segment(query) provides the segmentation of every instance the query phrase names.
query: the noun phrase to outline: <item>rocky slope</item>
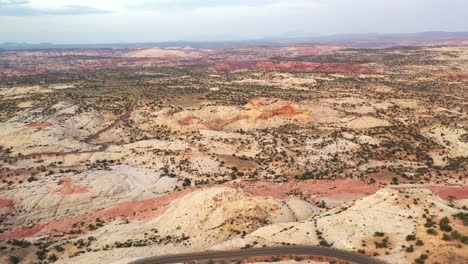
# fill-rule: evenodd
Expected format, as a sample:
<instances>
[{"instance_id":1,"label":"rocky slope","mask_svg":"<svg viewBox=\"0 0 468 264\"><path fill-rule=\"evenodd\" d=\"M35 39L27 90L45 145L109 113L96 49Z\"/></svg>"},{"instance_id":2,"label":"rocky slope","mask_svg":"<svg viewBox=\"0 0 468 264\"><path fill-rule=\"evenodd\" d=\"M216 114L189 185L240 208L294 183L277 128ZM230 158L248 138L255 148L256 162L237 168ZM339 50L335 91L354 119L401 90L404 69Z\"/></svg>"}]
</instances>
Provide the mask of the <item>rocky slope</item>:
<instances>
[{"instance_id":1,"label":"rocky slope","mask_svg":"<svg viewBox=\"0 0 468 264\"><path fill-rule=\"evenodd\" d=\"M378 257L390 263L410 263L424 253L431 261L443 263L451 258L463 259L467 257L462 241L466 240L467 226L452 215L462 212L427 189L406 188L399 189L386 188L356 201L349 201L330 209L321 209L298 197L292 196L279 198L252 195L239 188L218 187L195 190L187 190L162 202L155 199L144 200L147 205L142 207L138 202L131 202L125 207L112 206L108 209L98 209L100 201L84 202L90 210L81 209L81 216L67 214L66 205L80 207L69 200L63 200L54 215L46 215L49 209L39 207L30 210L32 218L38 219L33 210L42 211L42 215L57 220L30 229L2 234L6 238L26 238L32 241L40 237L54 236L57 242L50 244L50 252L59 257L59 263L87 263L91 259L107 263L123 263L135 258L168 253L198 251L208 249L228 249L292 244L330 246ZM110 195L108 200L118 200L120 192L129 197L138 195L140 199L151 195L145 192L151 184L163 185L153 173L131 170L125 166L112 169L128 176L119 180L127 184L115 189L122 189ZM76 198L92 190L74 188L75 192L69 195ZM94 222L95 227L82 226L81 221ZM450 231L440 225L445 218L450 227ZM54 250L58 244L67 250L63 252ZM16 197L8 196L16 201L25 202ZM4 200L4 206L13 206ZM454 234L455 229L461 236ZM26 219L17 218L20 222Z\"/></svg>"},{"instance_id":2,"label":"rocky slope","mask_svg":"<svg viewBox=\"0 0 468 264\"><path fill-rule=\"evenodd\" d=\"M410 263L421 254L429 254L429 261L444 263L452 257L460 260L468 257L462 246L456 246L461 242L450 239L445 241L441 236L446 235L450 236L450 231L443 231L437 224L447 216L451 229L465 234L468 228L453 216L461 211L450 206L446 202L427 190L419 189L410 189L404 190L384 189L368 197L319 213L303 222L272 224L259 229L242 239L231 240L215 247L217 249L223 249L256 244L266 244L270 245L281 244L328 245L338 248L353 251L357 251L376 256L390 263ZM423 241L422 245L418 240Z\"/></svg>"}]
</instances>

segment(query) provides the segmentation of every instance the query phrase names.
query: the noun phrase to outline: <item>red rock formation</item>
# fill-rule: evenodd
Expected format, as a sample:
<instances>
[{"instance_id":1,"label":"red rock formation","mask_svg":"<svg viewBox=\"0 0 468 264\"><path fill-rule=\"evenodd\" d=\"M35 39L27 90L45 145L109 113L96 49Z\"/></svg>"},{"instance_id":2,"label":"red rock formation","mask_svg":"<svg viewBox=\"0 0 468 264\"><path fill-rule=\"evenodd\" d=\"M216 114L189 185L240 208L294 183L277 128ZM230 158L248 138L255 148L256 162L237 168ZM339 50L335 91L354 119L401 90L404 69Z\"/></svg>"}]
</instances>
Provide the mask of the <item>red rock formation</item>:
<instances>
[{"instance_id":1,"label":"red rock formation","mask_svg":"<svg viewBox=\"0 0 468 264\"><path fill-rule=\"evenodd\" d=\"M219 72L221 72L228 73L233 71L233 68L228 64L224 63L220 63L215 65L215 70Z\"/></svg>"},{"instance_id":2,"label":"red rock formation","mask_svg":"<svg viewBox=\"0 0 468 264\"><path fill-rule=\"evenodd\" d=\"M280 103L282 103L287 102L278 98L260 97L259 98L255 98L250 101L250 104L254 106L256 109L260 108L275 104Z\"/></svg>"},{"instance_id":3,"label":"red rock formation","mask_svg":"<svg viewBox=\"0 0 468 264\"><path fill-rule=\"evenodd\" d=\"M14 201L9 199L4 198L0 198L0 208L3 207L13 207L14 205Z\"/></svg>"},{"instance_id":4,"label":"red rock formation","mask_svg":"<svg viewBox=\"0 0 468 264\"><path fill-rule=\"evenodd\" d=\"M446 200L457 200L468 199L468 186L427 186L422 188L428 189L434 192L442 198Z\"/></svg>"},{"instance_id":5,"label":"red rock formation","mask_svg":"<svg viewBox=\"0 0 468 264\"><path fill-rule=\"evenodd\" d=\"M303 111L297 109L290 104L291 105L287 105L280 108L269 111L265 111L265 112L261 114L260 118L265 119L280 115L294 115L298 114L303 113Z\"/></svg>"},{"instance_id":6,"label":"red rock formation","mask_svg":"<svg viewBox=\"0 0 468 264\"><path fill-rule=\"evenodd\" d=\"M76 194L85 193L89 191L88 188L74 185L73 180L69 177L63 177L60 179L61 187L57 189L49 188L50 192L57 193L61 195L71 195Z\"/></svg>"},{"instance_id":7,"label":"red rock formation","mask_svg":"<svg viewBox=\"0 0 468 264\"><path fill-rule=\"evenodd\" d=\"M370 69L351 63L324 63L302 62L282 62L278 63L268 62L261 62L257 64L257 69L265 71L273 71L296 72L308 72L331 73L350 73L373 74L379 74L383 72Z\"/></svg>"},{"instance_id":8,"label":"red rock formation","mask_svg":"<svg viewBox=\"0 0 468 264\"><path fill-rule=\"evenodd\" d=\"M270 182L252 182L251 184L244 186L244 190L252 194L260 196L271 196L279 199L283 199L287 197L288 193L295 190L301 191L305 194L320 197L326 197L334 199L347 200L352 200L361 198L372 194L376 192L380 189L377 185L369 185L363 182L352 180L308 180L300 182L274 183Z\"/></svg>"},{"instance_id":9,"label":"red rock formation","mask_svg":"<svg viewBox=\"0 0 468 264\"><path fill-rule=\"evenodd\" d=\"M241 182L242 189L254 195L263 196L271 196L280 199L286 198L290 192L295 190L300 191L304 194L324 198L338 199L344 201L362 198L372 194L378 191L380 187L376 185L370 185L366 183L354 180L305 180L307 181L282 183L264 182L255 182L245 181ZM468 199L468 186L440 186L428 185L426 186L420 186L417 188L427 189L432 191L445 200L451 199L456 200ZM402 190L408 187L401 187Z\"/></svg>"},{"instance_id":10,"label":"red rock formation","mask_svg":"<svg viewBox=\"0 0 468 264\"><path fill-rule=\"evenodd\" d=\"M0 234L0 239L20 239L34 236L35 235L41 231L45 226L45 225L40 224L42 225L37 225L31 228L25 229L16 230L8 233L4 233Z\"/></svg>"},{"instance_id":11,"label":"red rock formation","mask_svg":"<svg viewBox=\"0 0 468 264\"><path fill-rule=\"evenodd\" d=\"M177 121L181 125L190 125L199 120L198 119L198 118L190 116L189 117L185 117Z\"/></svg>"},{"instance_id":12,"label":"red rock formation","mask_svg":"<svg viewBox=\"0 0 468 264\"><path fill-rule=\"evenodd\" d=\"M275 64L272 62L262 62L257 64L257 69L267 71L276 71L280 70L279 66Z\"/></svg>"},{"instance_id":13,"label":"red rock formation","mask_svg":"<svg viewBox=\"0 0 468 264\"><path fill-rule=\"evenodd\" d=\"M98 218L104 221L108 219L112 219L117 217L121 217L125 219L135 219L147 221L161 215L167 208L172 201L179 199L193 191L195 189L189 188L182 191L161 197L138 201L129 201L118 203L110 207L110 208L98 211L94 210L88 212L84 214L51 221L39 224L31 228L17 230L7 233L0 234L0 239L18 239L30 237L40 234L55 233L67 232L73 228L73 225L81 222L94 223ZM85 232L87 230L81 230ZM63 239L67 237L62 237Z\"/></svg>"},{"instance_id":14,"label":"red rock formation","mask_svg":"<svg viewBox=\"0 0 468 264\"><path fill-rule=\"evenodd\" d=\"M259 118L263 119L267 119L275 116L282 115L295 115L299 114L304 113L304 110L298 108L294 103L276 98L256 98L249 103L256 109L262 112Z\"/></svg>"},{"instance_id":15,"label":"red rock formation","mask_svg":"<svg viewBox=\"0 0 468 264\"><path fill-rule=\"evenodd\" d=\"M249 108L253 108L261 113L259 116L255 116L256 118L265 119L271 118L275 116L282 115L295 115L300 114L306 112L301 109L294 103L277 98L268 98L262 97L260 98L256 98L250 101L250 103L245 107ZM181 125L190 125L196 122L199 124L204 126L209 129L214 130L222 130L226 126L233 123L241 120L246 119L252 118L253 117L246 112L229 119L223 119L215 121L208 122L198 118L191 116L181 118L177 122Z\"/></svg>"},{"instance_id":16,"label":"red rock formation","mask_svg":"<svg viewBox=\"0 0 468 264\"><path fill-rule=\"evenodd\" d=\"M227 73L240 70L249 69L255 69L256 66L258 62L258 60L254 61L226 61L215 65L215 70L219 72Z\"/></svg>"},{"instance_id":17,"label":"red rock formation","mask_svg":"<svg viewBox=\"0 0 468 264\"><path fill-rule=\"evenodd\" d=\"M36 122L26 125L26 127L31 128L44 128L52 126L53 124L49 122Z\"/></svg>"},{"instance_id":18,"label":"red rock formation","mask_svg":"<svg viewBox=\"0 0 468 264\"><path fill-rule=\"evenodd\" d=\"M170 194L165 196L139 201L134 201L122 202L115 205L108 209L102 211L96 214L96 217L102 219L108 219L116 217L121 217L129 219L148 220L159 216L164 213L170 203L194 191L191 187L182 191Z\"/></svg>"},{"instance_id":19,"label":"red rock formation","mask_svg":"<svg viewBox=\"0 0 468 264\"><path fill-rule=\"evenodd\" d=\"M468 79L468 73L455 73L451 72L453 73L448 73L448 77L450 78L457 79Z\"/></svg>"}]
</instances>

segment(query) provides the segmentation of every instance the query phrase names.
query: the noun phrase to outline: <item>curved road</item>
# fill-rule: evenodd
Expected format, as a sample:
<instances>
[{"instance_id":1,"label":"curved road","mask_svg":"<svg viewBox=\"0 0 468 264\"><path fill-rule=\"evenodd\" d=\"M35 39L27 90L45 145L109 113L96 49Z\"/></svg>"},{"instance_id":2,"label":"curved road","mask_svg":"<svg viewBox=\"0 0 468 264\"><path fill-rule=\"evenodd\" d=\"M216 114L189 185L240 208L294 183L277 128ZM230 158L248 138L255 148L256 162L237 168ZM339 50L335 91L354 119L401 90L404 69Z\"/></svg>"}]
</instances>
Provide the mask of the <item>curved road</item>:
<instances>
[{"instance_id":1,"label":"curved road","mask_svg":"<svg viewBox=\"0 0 468 264\"><path fill-rule=\"evenodd\" d=\"M225 251L210 251L198 253L194 253L160 256L146 258L131 262L128 264L157 264L180 263L197 260L201 261L214 260L235 260L256 257L268 257L293 255L302 256L316 256L329 257L360 264L384 264L385 262L364 255L331 248L327 248L310 246L286 246L284 247L260 248L254 248L241 250Z\"/></svg>"}]
</instances>

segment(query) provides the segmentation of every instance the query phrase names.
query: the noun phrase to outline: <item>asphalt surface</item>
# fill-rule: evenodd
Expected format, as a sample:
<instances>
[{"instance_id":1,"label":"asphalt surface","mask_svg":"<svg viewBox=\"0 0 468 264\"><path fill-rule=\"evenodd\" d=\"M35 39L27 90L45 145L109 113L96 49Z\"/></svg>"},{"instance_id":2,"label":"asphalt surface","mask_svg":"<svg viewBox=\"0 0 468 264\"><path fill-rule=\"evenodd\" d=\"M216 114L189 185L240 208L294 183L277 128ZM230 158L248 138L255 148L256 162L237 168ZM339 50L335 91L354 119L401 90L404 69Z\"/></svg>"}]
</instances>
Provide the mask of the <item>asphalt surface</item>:
<instances>
[{"instance_id":1,"label":"asphalt surface","mask_svg":"<svg viewBox=\"0 0 468 264\"><path fill-rule=\"evenodd\" d=\"M146 258L131 262L128 264L141 264L180 263L197 260L201 261L214 260L236 260L254 257L263 257L286 256L292 255L301 256L316 256L329 257L360 264L384 264L385 262L363 255L351 252L329 248L306 246L290 246L286 247L260 248L254 248L241 250L225 251L210 251L198 253L194 253L160 256Z\"/></svg>"}]
</instances>

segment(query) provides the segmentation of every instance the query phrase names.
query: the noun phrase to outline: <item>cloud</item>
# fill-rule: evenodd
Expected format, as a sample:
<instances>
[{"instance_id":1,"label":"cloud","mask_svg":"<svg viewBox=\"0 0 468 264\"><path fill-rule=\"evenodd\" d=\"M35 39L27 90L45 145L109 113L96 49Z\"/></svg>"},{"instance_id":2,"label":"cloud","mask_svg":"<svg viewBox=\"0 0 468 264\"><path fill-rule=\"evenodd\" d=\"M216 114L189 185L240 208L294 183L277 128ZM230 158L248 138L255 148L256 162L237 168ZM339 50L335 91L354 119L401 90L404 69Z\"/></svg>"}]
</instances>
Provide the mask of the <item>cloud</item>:
<instances>
[{"instance_id":1,"label":"cloud","mask_svg":"<svg viewBox=\"0 0 468 264\"><path fill-rule=\"evenodd\" d=\"M50 10L44 9L46 10L40 10L41 13L45 15L73 15L94 14L100 14L111 13L111 11L99 9L87 6L73 5L65 5L62 9L54 10Z\"/></svg>"},{"instance_id":2,"label":"cloud","mask_svg":"<svg viewBox=\"0 0 468 264\"><path fill-rule=\"evenodd\" d=\"M65 5L61 7L56 9L44 8L39 8L31 7L29 1L25 0L0 0L0 16L42 16L65 15L77 15L98 14L102 14L111 13L111 11L99 9L87 6L77 5Z\"/></svg>"},{"instance_id":3,"label":"cloud","mask_svg":"<svg viewBox=\"0 0 468 264\"><path fill-rule=\"evenodd\" d=\"M326 35L348 33L405 33L425 31L468 31L466 20L468 13L466 6L467 0L281 0L104 0L0 0L0 34L2 41L30 42L83 43L116 42L147 42L173 40L194 40L198 41L255 39L280 36L287 32L297 32L288 36ZM13 15L13 8L22 8ZM86 15L91 13L103 15ZM71 14L77 15L70 19ZM110 15L106 10L112 10Z\"/></svg>"},{"instance_id":4,"label":"cloud","mask_svg":"<svg viewBox=\"0 0 468 264\"><path fill-rule=\"evenodd\" d=\"M135 10L190 10L200 8L212 7L245 6L251 7L254 6L261 6L275 4L284 0L236 0L238 1L230 0L154 0L152 1L146 0L136 4L129 5L128 8ZM297 0L291 0L293 2Z\"/></svg>"}]
</instances>

